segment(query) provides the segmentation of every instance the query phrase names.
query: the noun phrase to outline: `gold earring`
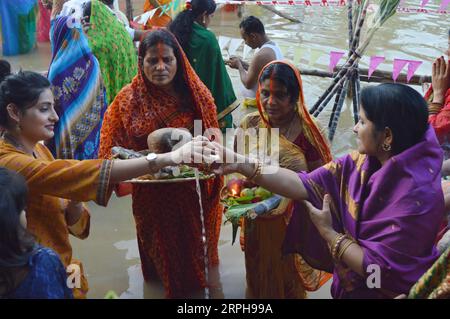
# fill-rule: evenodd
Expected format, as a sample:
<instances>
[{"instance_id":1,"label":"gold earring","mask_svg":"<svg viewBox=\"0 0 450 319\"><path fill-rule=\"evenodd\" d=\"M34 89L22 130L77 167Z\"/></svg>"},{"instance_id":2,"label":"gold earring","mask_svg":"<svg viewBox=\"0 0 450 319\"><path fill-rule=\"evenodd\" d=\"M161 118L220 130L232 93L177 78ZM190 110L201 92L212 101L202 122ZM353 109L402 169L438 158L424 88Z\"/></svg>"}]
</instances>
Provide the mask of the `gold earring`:
<instances>
[{"instance_id":1,"label":"gold earring","mask_svg":"<svg viewBox=\"0 0 450 319\"><path fill-rule=\"evenodd\" d=\"M391 150L391 145L387 143L383 143L382 145L382 149L387 152Z\"/></svg>"}]
</instances>

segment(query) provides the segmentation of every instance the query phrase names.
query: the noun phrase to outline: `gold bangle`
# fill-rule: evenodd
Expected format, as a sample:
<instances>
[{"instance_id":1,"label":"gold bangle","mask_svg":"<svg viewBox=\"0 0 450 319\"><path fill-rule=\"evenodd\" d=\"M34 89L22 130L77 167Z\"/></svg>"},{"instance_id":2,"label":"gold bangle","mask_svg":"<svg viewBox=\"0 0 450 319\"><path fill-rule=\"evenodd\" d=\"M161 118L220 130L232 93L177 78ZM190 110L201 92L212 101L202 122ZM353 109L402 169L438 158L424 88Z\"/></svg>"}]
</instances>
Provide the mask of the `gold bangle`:
<instances>
[{"instance_id":1,"label":"gold bangle","mask_svg":"<svg viewBox=\"0 0 450 319\"><path fill-rule=\"evenodd\" d=\"M336 241L336 242L332 248L331 254L333 258L333 259L337 260L336 256L341 243L348 236L345 234L343 234L339 236L339 237Z\"/></svg>"},{"instance_id":2,"label":"gold bangle","mask_svg":"<svg viewBox=\"0 0 450 319\"><path fill-rule=\"evenodd\" d=\"M255 178L261 174L262 166L262 162L258 160L257 159L255 170L251 177L246 178L250 181L251 181Z\"/></svg>"},{"instance_id":3,"label":"gold bangle","mask_svg":"<svg viewBox=\"0 0 450 319\"><path fill-rule=\"evenodd\" d=\"M335 244L338 238L344 234L338 233L332 241L330 245L329 244L330 253Z\"/></svg>"},{"instance_id":4,"label":"gold bangle","mask_svg":"<svg viewBox=\"0 0 450 319\"><path fill-rule=\"evenodd\" d=\"M340 261L342 257L345 252L354 242L353 240L346 240L348 241L344 243L346 244L341 245L342 248L340 248L338 253L337 260Z\"/></svg>"},{"instance_id":5,"label":"gold bangle","mask_svg":"<svg viewBox=\"0 0 450 319\"><path fill-rule=\"evenodd\" d=\"M440 112L443 106L443 104L434 102L430 103L429 104L428 111L430 115L432 115L436 114Z\"/></svg>"}]
</instances>

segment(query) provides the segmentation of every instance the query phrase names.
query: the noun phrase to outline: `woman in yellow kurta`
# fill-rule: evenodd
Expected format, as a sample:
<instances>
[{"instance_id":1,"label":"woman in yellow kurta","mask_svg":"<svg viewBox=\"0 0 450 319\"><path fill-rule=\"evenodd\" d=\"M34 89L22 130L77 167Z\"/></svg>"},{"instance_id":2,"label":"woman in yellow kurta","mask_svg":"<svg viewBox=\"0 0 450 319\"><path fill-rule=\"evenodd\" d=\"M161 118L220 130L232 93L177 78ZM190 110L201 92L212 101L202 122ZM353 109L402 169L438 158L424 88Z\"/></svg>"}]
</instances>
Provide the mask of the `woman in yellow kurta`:
<instances>
[{"instance_id":1,"label":"woman in yellow kurta","mask_svg":"<svg viewBox=\"0 0 450 319\"><path fill-rule=\"evenodd\" d=\"M38 243L53 249L58 253L65 267L72 265L79 265L81 272L80 285L74 289L74 297L84 298L88 289L87 281L83 274L80 262L72 258L72 250L69 240L69 233L80 238L86 238L89 233L90 214L81 203L92 200L101 205L107 205L113 184L156 171L165 166L174 165L189 157L185 157L186 152L190 152L190 142L172 153L158 154L151 158L142 158L119 161L103 160L55 160L48 149L38 142L52 137L55 123L59 120L54 107L54 100L49 81L45 77L33 72L23 71L0 80L0 127L4 129L0 139L0 165L15 171L25 177L29 191L27 206L28 229L36 238ZM78 268L72 266L69 271L77 272Z\"/></svg>"}]
</instances>

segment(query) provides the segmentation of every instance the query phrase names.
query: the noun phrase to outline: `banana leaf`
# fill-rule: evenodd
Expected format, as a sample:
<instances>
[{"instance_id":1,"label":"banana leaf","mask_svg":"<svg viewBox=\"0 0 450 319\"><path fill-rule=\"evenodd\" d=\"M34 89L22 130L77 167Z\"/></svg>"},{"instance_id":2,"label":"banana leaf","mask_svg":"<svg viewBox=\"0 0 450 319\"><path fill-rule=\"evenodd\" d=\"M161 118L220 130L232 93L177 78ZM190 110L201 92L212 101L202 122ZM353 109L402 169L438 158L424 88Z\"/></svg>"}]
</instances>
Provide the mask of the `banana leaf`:
<instances>
[{"instance_id":1,"label":"banana leaf","mask_svg":"<svg viewBox=\"0 0 450 319\"><path fill-rule=\"evenodd\" d=\"M226 220L224 224L228 222L231 222L232 226L232 245L234 244L239 226L240 222L240 218L247 215L248 210L249 210L255 207L258 203L254 203L252 204L248 204L236 205L229 207L225 213Z\"/></svg>"},{"instance_id":2,"label":"banana leaf","mask_svg":"<svg viewBox=\"0 0 450 319\"><path fill-rule=\"evenodd\" d=\"M260 215L267 213L278 206L280 204L282 197L278 195L274 195L264 200L256 203L236 205L229 207L225 213L226 220L225 223L230 222L232 223L232 245L234 244L236 237L238 228L240 224L240 219L243 217L248 217L253 219Z\"/></svg>"}]
</instances>

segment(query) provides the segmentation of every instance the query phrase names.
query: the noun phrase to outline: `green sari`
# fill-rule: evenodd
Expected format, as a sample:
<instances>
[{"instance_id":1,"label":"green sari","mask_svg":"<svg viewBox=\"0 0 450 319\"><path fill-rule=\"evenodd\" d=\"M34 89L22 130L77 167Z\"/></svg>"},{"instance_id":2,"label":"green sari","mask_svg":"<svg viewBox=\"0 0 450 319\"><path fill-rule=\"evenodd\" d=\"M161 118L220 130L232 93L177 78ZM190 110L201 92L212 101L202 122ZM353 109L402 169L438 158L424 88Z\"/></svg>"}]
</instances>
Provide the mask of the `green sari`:
<instances>
[{"instance_id":1,"label":"green sari","mask_svg":"<svg viewBox=\"0 0 450 319\"><path fill-rule=\"evenodd\" d=\"M90 19L91 27L87 33L90 47L100 64L101 72L106 89L108 104L111 104L117 94L125 85L129 84L137 73L138 62L137 59L137 53L133 41L121 22L116 18L104 4L97 0L91 0L91 15Z\"/></svg>"},{"instance_id":2,"label":"green sari","mask_svg":"<svg viewBox=\"0 0 450 319\"><path fill-rule=\"evenodd\" d=\"M230 78L225 67L220 48L216 37L213 33L197 23L194 23L189 45L185 52L192 66L202 81L208 88L211 92L214 98L218 114L219 114L228 108L232 109L238 103L234 92ZM219 127L223 130L232 127L233 123L231 114L219 119Z\"/></svg>"}]
</instances>

